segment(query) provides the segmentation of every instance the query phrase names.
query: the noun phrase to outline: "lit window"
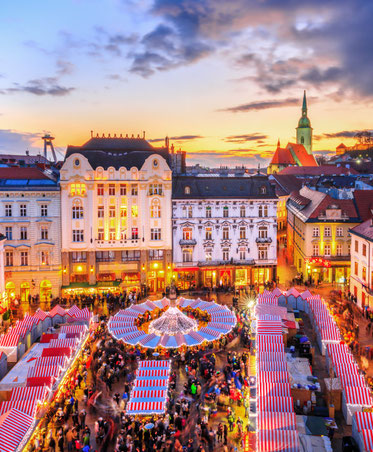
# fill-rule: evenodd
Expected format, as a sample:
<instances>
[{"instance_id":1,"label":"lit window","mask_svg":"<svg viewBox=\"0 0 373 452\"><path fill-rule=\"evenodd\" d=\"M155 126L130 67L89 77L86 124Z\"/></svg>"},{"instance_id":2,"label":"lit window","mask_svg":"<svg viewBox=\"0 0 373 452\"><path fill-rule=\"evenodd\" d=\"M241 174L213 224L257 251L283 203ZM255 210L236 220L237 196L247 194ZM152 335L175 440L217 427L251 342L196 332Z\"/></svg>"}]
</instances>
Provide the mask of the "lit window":
<instances>
[{"instance_id":1,"label":"lit window","mask_svg":"<svg viewBox=\"0 0 373 452\"><path fill-rule=\"evenodd\" d=\"M320 233L319 227L313 227L313 237L319 237L319 233Z\"/></svg>"},{"instance_id":2,"label":"lit window","mask_svg":"<svg viewBox=\"0 0 373 452\"><path fill-rule=\"evenodd\" d=\"M120 217L123 218L127 217L127 206L121 206L120 211Z\"/></svg>"},{"instance_id":3,"label":"lit window","mask_svg":"<svg viewBox=\"0 0 373 452\"><path fill-rule=\"evenodd\" d=\"M103 196L104 194L104 184L98 184L97 187L97 196Z\"/></svg>"},{"instance_id":4,"label":"lit window","mask_svg":"<svg viewBox=\"0 0 373 452\"><path fill-rule=\"evenodd\" d=\"M362 279L365 280L366 280L366 268L364 265L362 268Z\"/></svg>"},{"instance_id":5,"label":"lit window","mask_svg":"<svg viewBox=\"0 0 373 452\"><path fill-rule=\"evenodd\" d=\"M154 199L152 202L151 207L151 218L160 218L161 216L161 209L160 204L158 199Z\"/></svg>"},{"instance_id":6,"label":"lit window","mask_svg":"<svg viewBox=\"0 0 373 452\"><path fill-rule=\"evenodd\" d=\"M72 183L70 189L70 195L73 196L84 196L86 193L86 185L82 183Z\"/></svg>"},{"instance_id":7,"label":"lit window","mask_svg":"<svg viewBox=\"0 0 373 452\"><path fill-rule=\"evenodd\" d=\"M205 232L205 239L208 240L212 240L212 228L210 227L206 227Z\"/></svg>"},{"instance_id":8,"label":"lit window","mask_svg":"<svg viewBox=\"0 0 373 452\"><path fill-rule=\"evenodd\" d=\"M324 247L324 256L330 256L331 254L331 246L328 244L327 243Z\"/></svg>"},{"instance_id":9,"label":"lit window","mask_svg":"<svg viewBox=\"0 0 373 452\"><path fill-rule=\"evenodd\" d=\"M46 251L42 251L41 254L41 265L49 265L49 253Z\"/></svg>"},{"instance_id":10,"label":"lit window","mask_svg":"<svg viewBox=\"0 0 373 452\"><path fill-rule=\"evenodd\" d=\"M184 194L189 195L191 192L191 190L189 186L185 186L184 190Z\"/></svg>"},{"instance_id":11,"label":"lit window","mask_svg":"<svg viewBox=\"0 0 373 452\"><path fill-rule=\"evenodd\" d=\"M184 248L182 252L183 254L183 262L192 262L193 260L193 249L189 248Z\"/></svg>"},{"instance_id":12,"label":"lit window","mask_svg":"<svg viewBox=\"0 0 373 452\"><path fill-rule=\"evenodd\" d=\"M319 256L319 246L318 244L314 244L313 247L313 256Z\"/></svg>"},{"instance_id":13,"label":"lit window","mask_svg":"<svg viewBox=\"0 0 373 452\"><path fill-rule=\"evenodd\" d=\"M331 237L331 227L324 227L324 237Z\"/></svg>"},{"instance_id":14,"label":"lit window","mask_svg":"<svg viewBox=\"0 0 373 452\"><path fill-rule=\"evenodd\" d=\"M342 237L343 235L343 228L341 227L337 227L336 230L336 237Z\"/></svg>"},{"instance_id":15,"label":"lit window","mask_svg":"<svg viewBox=\"0 0 373 452\"><path fill-rule=\"evenodd\" d=\"M191 240L192 238L192 228L184 228L183 231L183 240Z\"/></svg>"},{"instance_id":16,"label":"lit window","mask_svg":"<svg viewBox=\"0 0 373 452\"><path fill-rule=\"evenodd\" d=\"M163 189L162 184L150 184L149 186L149 190L148 194L151 196L152 195L162 195L163 193Z\"/></svg>"},{"instance_id":17,"label":"lit window","mask_svg":"<svg viewBox=\"0 0 373 452\"><path fill-rule=\"evenodd\" d=\"M131 233L132 240L133 239L138 239L138 228L132 228Z\"/></svg>"},{"instance_id":18,"label":"lit window","mask_svg":"<svg viewBox=\"0 0 373 452\"><path fill-rule=\"evenodd\" d=\"M133 218L134 218L138 217L138 207L137 205L133 205L131 208L131 213Z\"/></svg>"},{"instance_id":19,"label":"lit window","mask_svg":"<svg viewBox=\"0 0 373 452\"><path fill-rule=\"evenodd\" d=\"M343 251L342 246L342 244L337 244L336 248L336 252L337 256L342 256Z\"/></svg>"},{"instance_id":20,"label":"lit window","mask_svg":"<svg viewBox=\"0 0 373 452\"><path fill-rule=\"evenodd\" d=\"M137 184L135 185L131 185L131 195L133 196L137 196L138 194L138 188Z\"/></svg>"},{"instance_id":21,"label":"lit window","mask_svg":"<svg viewBox=\"0 0 373 452\"><path fill-rule=\"evenodd\" d=\"M246 228L245 226L241 226L239 231L240 235L240 239L246 239Z\"/></svg>"}]
</instances>

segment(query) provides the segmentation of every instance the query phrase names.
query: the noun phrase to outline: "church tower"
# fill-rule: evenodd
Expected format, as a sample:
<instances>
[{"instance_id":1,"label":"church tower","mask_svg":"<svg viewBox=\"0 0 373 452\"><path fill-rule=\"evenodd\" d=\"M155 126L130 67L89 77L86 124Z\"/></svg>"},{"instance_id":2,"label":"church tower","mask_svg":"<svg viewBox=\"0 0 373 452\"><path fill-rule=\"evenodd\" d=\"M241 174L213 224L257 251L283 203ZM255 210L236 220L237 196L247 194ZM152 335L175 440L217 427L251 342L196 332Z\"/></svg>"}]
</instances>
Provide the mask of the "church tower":
<instances>
[{"instance_id":1,"label":"church tower","mask_svg":"<svg viewBox=\"0 0 373 452\"><path fill-rule=\"evenodd\" d=\"M302 115L298 122L298 126L296 129L296 140L297 144L302 144L306 150L308 154L312 155L312 129L310 121L307 115L307 108L306 91L304 91L303 101L302 108Z\"/></svg>"}]
</instances>

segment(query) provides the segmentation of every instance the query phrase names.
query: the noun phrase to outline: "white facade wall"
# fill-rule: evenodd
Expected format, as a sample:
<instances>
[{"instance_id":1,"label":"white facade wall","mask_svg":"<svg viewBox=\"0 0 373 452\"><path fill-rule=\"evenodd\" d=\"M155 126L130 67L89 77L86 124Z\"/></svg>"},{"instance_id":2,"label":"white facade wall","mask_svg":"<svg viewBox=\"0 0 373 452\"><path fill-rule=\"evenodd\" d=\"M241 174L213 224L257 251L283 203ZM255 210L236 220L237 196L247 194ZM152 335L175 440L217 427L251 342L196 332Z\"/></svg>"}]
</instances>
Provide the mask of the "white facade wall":
<instances>
[{"instance_id":1,"label":"white facade wall","mask_svg":"<svg viewBox=\"0 0 373 452\"><path fill-rule=\"evenodd\" d=\"M357 304L361 307L365 305L373 307L373 270L372 266L373 262L373 243L370 241L362 237L351 232L351 261L350 284L350 290L351 294L357 297Z\"/></svg>"}]
</instances>

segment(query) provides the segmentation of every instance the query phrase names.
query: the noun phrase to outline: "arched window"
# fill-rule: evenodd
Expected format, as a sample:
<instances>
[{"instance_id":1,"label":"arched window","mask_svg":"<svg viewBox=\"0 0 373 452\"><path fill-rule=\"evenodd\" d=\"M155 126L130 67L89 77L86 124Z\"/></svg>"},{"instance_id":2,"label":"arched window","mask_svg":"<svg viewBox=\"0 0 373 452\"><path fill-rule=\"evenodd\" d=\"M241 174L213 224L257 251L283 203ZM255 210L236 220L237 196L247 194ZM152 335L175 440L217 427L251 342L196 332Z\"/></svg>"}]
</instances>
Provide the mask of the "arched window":
<instances>
[{"instance_id":1,"label":"arched window","mask_svg":"<svg viewBox=\"0 0 373 452\"><path fill-rule=\"evenodd\" d=\"M126 168L122 167L120 169L120 178L121 180L125 180L126 178Z\"/></svg>"},{"instance_id":2,"label":"arched window","mask_svg":"<svg viewBox=\"0 0 373 452\"><path fill-rule=\"evenodd\" d=\"M191 193L191 189L190 186L185 186L184 190L184 194L189 195Z\"/></svg>"},{"instance_id":3,"label":"arched window","mask_svg":"<svg viewBox=\"0 0 373 452\"><path fill-rule=\"evenodd\" d=\"M112 180L113 179L115 178L115 169L112 167L111 166L108 170L108 178Z\"/></svg>"},{"instance_id":4,"label":"arched window","mask_svg":"<svg viewBox=\"0 0 373 452\"><path fill-rule=\"evenodd\" d=\"M73 201L72 212L72 219L82 219L84 216L82 203L80 199L76 199Z\"/></svg>"},{"instance_id":5,"label":"arched window","mask_svg":"<svg viewBox=\"0 0 373 452\"><path fill-rule=\"evenodd\" d=\"M102 180L103 178L103 171L104 171L102 167L98 167L96 170L96 179Z\"/></svg>"},{"instance_id":6,"label":"arched window","mask_svg":"<svg viewBox=\"0 0 373 452\"><path fill-rule=\"evenodd\" d=\"M13 300L14 300L16 295L15 292L15 284L12 282L7 282L5 287L8 298L8 299Z\"/></svg>"},{"instance_id":7,"label":"arched window","mask_svg":"<svg viewBox=\"0 0 373 452\"><path fill-rule=\"evenodd\" d=\"M131 179L136 180L138 179L138 172L137 168L132 168L131 171Z\"/></svg>"},{"instance_id":8,"label":"arched window","mask_svg":"<svg viewBox=\"0 0 373 452\"><path fill-rule=\"evenodd\" d=\"M70 196L85 196L86 192L86 185L83 183L78 182L76 183L72 183L70 187Z\"/></svg>"},{"instance_id":9,"label":"arched window","mask_svg":"<svg viewBox=\"0 0 373 452\"><path fill-rule=\"evenodd\" d=\"M151 204L151 218L160 218L161 216L161 209L160 202L158 199L154 199Z\"/></svg>"}]
</instances>

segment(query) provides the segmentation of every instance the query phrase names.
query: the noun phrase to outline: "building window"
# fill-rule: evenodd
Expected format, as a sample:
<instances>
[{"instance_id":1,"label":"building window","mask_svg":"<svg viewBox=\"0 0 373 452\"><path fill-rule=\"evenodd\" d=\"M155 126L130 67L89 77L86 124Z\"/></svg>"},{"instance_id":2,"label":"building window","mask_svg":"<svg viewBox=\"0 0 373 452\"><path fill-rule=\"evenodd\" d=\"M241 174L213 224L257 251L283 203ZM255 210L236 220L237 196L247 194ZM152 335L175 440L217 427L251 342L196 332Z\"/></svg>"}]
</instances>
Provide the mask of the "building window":
<instances>
[{"instance_id":1,"label":"building window","mask_svg":"<svg viewBox=\"0 0 373 452\"><path fill-rule=\"evenodd\" d=\"M357 277L358 275L358 262L355 262L354 267L354 272Z\"/></svg>"},{"instance_id":2,"label":"building window","mask_svg":"<svg viewBox=\"0 0 373 452\"><path fill-rule=\"evenodd\" d=\"M258 256L259 260L267 260L268 256L268 249L267 247L259 246L258 249Z\"/></svg>"},{"instance_id":3,"label":"building window","mask_svg":"<svg viewBox=\"0 0 373 452\"><path fill-rule=\"evenodd\" d=\"M41 217L47 217L48 215L48 205L44 204L42 204L41 207Z\"/></svg>"},{"instance_id":4,"label":"building window","mask_svg":"<svg viewBox=\"0 0 373 452\"><path fill-rule=\"evenodd\" d=\"M157 241L161 240L161 229L159 228L151 228L151 240L153 241Z\"/></svg>"},{"instance_id":5,"label":"building window","mask_svg":"<svg viewBox=\"0 0 373 452\"><path fill-rule=\"evenodd\" d=\"M355 241L355 252L358 253L359 249L358 241L356 239Z\"/></svg>"},{"instance_id":6,"label":"building window","mask_svg":"<svg viewBox=\"0 0 373 452\"><path fill-rule=\"evenodd\" d=\"M72 208L72 218L75 219L82 219L83 217L83 206L79 203L74 203L73 207Z\"/></svg>"},{"instance_id":7,"label":"building window","mask_svg":"<svg viewBox=\"0 0 373 452\"><path fill-rule=\"evenodd\" d=\"M115 259L115 255L114 251L96 251L96 261L99 262L113 262Z\"/></svg>"},{"instance_id":8,"label":"building window","mask_svg":"<svg viewBox=\"0 0 373 452\"><path fill-rule=\"evenodd\" d=\"M27 215L27 205L25 204L21 204L20 207L20 216L22 217L26 217Z\"/></svg>"},{"instance_id":9,"label":"building window","mask_svg":"<svg viewBox=\"0 0 373 452\"><path fill-rule=\"evenodd\" d=\"M187 217L187 208L188 207L184 206L182 208L182 217L185 218Z\"/></svg>"},{"instance_id":10,"label":"building window","mask_svg":"<svg viewBox=\"0 0 373 452\"><path fill-rule=\"evenodd\" d=\"M49 265L49 252L47 251L42 251L41 254L41 265Z\"/></svg>"},{"instance_id":11,"label":"building window","mask_svg":"<svg viewBox=\"0 0 373 452\"><path fill-rule=\"evenodd\" d=\"M28 238L27 227L21 227L20 230L20 240L27 240Z\"/></svg>"},{"instance_id":12,"label":"building window","mask_svg":"<svg viewBox=\"0 0 373 452\"><path fill-rule=\"evenodd\" d=\"M97 217L100 218L104 218L104 212L105 214L104 206L98 206Z\"/></svg>"},{"instance_id":13,"label":"building window","mask_svg":"<svg viewBox=\"0 0 373 452\"><path fill-rule=\"evenodd\" d=\"M140 250L131 250L129 251L122 251L121 256L121 258L123 262L130 261L139 261L140 259Z\"/></svg>"},{"instance_id":14,"label":"building window","mask_svg":"<svg viewBox=\"0 0 373 452\"><path fill-rule=\"evenodd\" d=\"M351 253L351 245L349 242L348 247L348 255L352 254Z\"/></svg>"},{"instance_id":15,"label":"building window","mask_svg":"<svg viewBox=\"0 0 373 452\"><path fill-rule=\"evenodd\" d=\"M12 215L12 205L10 204L6 204L5 207L5 216L7 217L11 217Z\"/></svg>"},{"instance_id":16,"label":"building window","mask_svg":"<svg viewBox=\"0 0 373 452\"><path fill-rule=\"evenodd\" d=\"M259 217L263 218L264 217L268 217L268 206L266 205L259 205Z\"/></svg>"},{"instance_id":17,"label":"building window","mask_svg":"<svg viewBox=\"0 0 373 452\"><path fill-rule=\"evenodd\" d=\"M133 196L137 196L138 194L138 188L137 184L133 184L132 186L131 184L131 195Z\"/></svg>"},{"instance_id":18,"label":"building window","mask_svg":"<svg viewBox=\"0 0 373 452\"><path fill-rule=\"evenodd\" d=\"M223 240L228 240L229 238L229 227L223 227Z\"/></svg>"},{"instance_id":19,"label":"building window","mask_svg":"<svg viewBox=\"0 0 373 452\"><path fill-rule=\"evenodd\" d=\"M212 250L210 249L206 249L205 256L205 260L208 261L212 261Z\"/></svg>"},{"instance_id":20,"label":"building window","mask_svg":"<svg viewBox=\"0 0 373 452\"><path fill-rule=\"evenodd\" d=\"M72 231L73 235L73 242L83 242L84 240L84 230L79 229L78 231L77 229Z\"/></svg>"},{"instance_id":21,"label":"building window","mask_svg":"<svg viewBox=\"0 0 373 452\"><path fill-rule=\"evenodd\" d=\"M228 261L229 259L229 249L225 248L224 247L222 251L223 261Z\"/></svg>"},{"instance_id":22,"label":"building window","mask_svg":"<svg viewBox=\"0 0 373 452\"><path fill-rule=\"evenodd\" d=\"M267 189L266 186L262 186L260 189L260 194L264 194L263 195L267 193Z\"/></svg>"},{"instance_id":23,"label":"building window","mask_svg":"<svg viewBox=\"0 0 373 452\"><path fill-rule=\"evenodd\" d=\"M115 196L116 192L115 188L115 184L109 184L108 192L109 196Z\"/></svg>"},{"instance_id":24,"label":"building window","mask_svg":"<svg viewBox=\"0 0 373 452\"><path fill-rule=\"evenodd\" d=\"M116 211L115 206L110 206L109 209L109 217L111 218L115 218L116 214Z\"/></svg>"},{"instance_id":25,"label":"building window","mask_svg":"<svg viewBox=\"0 0 373 452\"><path fill-rule=\"evenodd\" d=\"M81 183L72 183L70 189L70 195L73 196L84 196L86 193L86 185Z\"/></svg>"},{"instance_id":26,"label":"building window","mask_svg":"<svg viewBox=\"0 0 373 452\"><path fill-rule=\"evenodd\" d=\"M131 229L131 234L132 240L134 240L138 239L138 229L139 228L135 227Z\"/></svg>"},{"instance_id":27,"label":"building window","mask_svg":"<svg viewBox=\"0 0 373 452\"><path fill-rule=\"evenodd\" d=\"M324 237L331 237L331 227L324 227Z\"/></svg>"},{"instance_id":28,"label":"building window","mask_svg":"<svg viewBox=\"0 0 373 452\"><path fill-rule=\"evenodd\" d=\"M320 231L319 227L313 227L313 235L311 236L315 237L319 237L320 233Z\"/></svg>"},{"instance_id":29,"label":"building window","mask_svg":"<svg viewBox=\"0 0 373 452\"><path fill-rule=\"evenodd\" d=\"M97 196L104 196L104 184L98 184L97 187Z\"/></svg>"},{"instance_id":30,"label":"building window","mask_svg":"<svg viewBox=\"0 0 373 452\"><path fill-rule=\"evenodd\" d=\"M115 228L110 228L109 231L109 239L110 241L114 241L116 238L116 232Z\"/></svg>"},{"instance_id":31,"label":"building window","mask_svg":"<svg viewBox=\"0 0 373 452\"><path fill-rule=\"evenodd\" d=\"M185 186L184 190L184 194L189 195L191 192L191 190L189 186Z\"/></svg>"},{"instance_id":32,"label":"building window","mask_svg":"<svg viewBox=\"0 0 373 452\"><path fill-rule=\"evenodd\" d=\"M5 254L5 266L9 267L13 266L13 252L11 251L7 251Z\"/></svg>"},{"instance_id":33,"label":"building window","mask_svg":"<svg viewBox=\"0 0 373 452\"><path fill-rule=\"evenodd\" d=\"M206 218L211 218L211 212L212 214L211 209L211 208L212 207L208 206L206 208Z\"/></svg>"},{"instance_id":34,"label":"building window","mask_svg":"<svg viewBox=\"0 0 373 452\"><path fill-rule=\"evenodd\" d=\"M239 235L240 239L246 239L246 228L245 226L241 226L239 231Z\"/></svg>"},{"instance_id":35,"label":"building window","mask_svg":"<svg viewBox=\"0 0 373 452\"><path fill-rule=\"evenodd\" d=\"M259 237L262 238L267 238L268 236L268 228L265 226L260 226L259 229Z\"/></svg>"},{"instance_id":36,"label":"building window","mask_svg":"<svg viewBox=\"0 0 373 452\"><path fill-rule=\"evenodd\" d=\"M331 246L328 244L327 243L324 247L324 256L331 256Z\"/></svg>"},{"instance_id":37,"label":"building window","mask_svg":"<svg viewBox=\"0 0 373 452\"><path fill-rule=\"evenodd\" d=\"M192 262L193 258L193 249L189 248L183 248L182 252L183 256L183 262Z\"/></svg>"},{"instance_id":38,"label":"building window","mask_svg":"<svg viewBox=\"0 0 373 452\"><path fill-rule=\"evenodd\" d=\"M367 254L367 248L366 244L363 244L362 249L362 254L365 258Z\"/></svg>"},{"instance_id":39,"label":"building window","mask_svg":"<svg viewBox=\"0 0 373 452\"><path fill-rule=\"evenodd\" d=\"M338 256L342 256L343 250L342 244L337 244L336 249L336 255Z\"/></svg>"},{"instance_id":40,"label":"building window","mask_svg":"<svg viewBox=\"0 0 373 452\"><path fill-rule=\"evenodd\" d=\"M137 218L138 216L138 206L136 205L132 205L131 208L131 213L133 218Z\"/></svg>"},{"instance_id":41,"label":"building window","mask_svg":"<svg viewBox=\"0 0 373 452\"><path fill-rule=\"evenodd\" d=\"M191 240L192 238L192 228L183 228L183 240Z\"/></svg>"},{"instance_id":42,"label":"building window","mask_svg":"<svg viewBox=\"0 0 373 452\"><path fill-rule=\"evenodd\" d=\"M223 217L227 218L229 215L229 208L228 206L224 206L223 209Z\"/></svg>"},{"instance_id":43,"label":"building window","mask_svg":"<svg viewBox=\"0 0 373 452\"><path fill-rule=\"evenodd\" d=\"M160 218L161 216L161 210L160 203L158 199L154 199L151 204L151 218Z\"/></svg>"},{"instance_id":44,"label":"building window","mask_svg":"<svg viewBox=\"0 0 373 452\"><path fill-rule=\"evenodd\" d=\"M126 186L125 184L121 184L120 187L120 194L121 196L125 196L127 195L127 191Z\"/></svg>"},{"instance_id":45,"label":"building window","mask_svg":"<svg viewBox=\"0 0 373 452\"><path fill-rule=\"evenodd\" d=\"M120 211L120 217L122 218L126 218L127 216L127 206L121 206Z\"/></svg>"},{"instance_id":46,"label":"building window","mask_svg":"<svg viewBox=\"0 0 373 452\"><path fill-rule=\"evenodd\" d=\"M242 248L239 252L240 260L244 261L246 258L246 251L243 249Z\"/></svg>"},{"instance_id":47,"label":"building window","mask_svg":"<svg viewBox=\"0 0 373 452\"><path fill-rule=\"evenodd\" d=\"M343 237L343 228L341 227L337 227L336 230L336 237Z\"/></svg>"},{"instance_id":48,"label":"building window","mask_svg":"<svg viewBox=\"0 0 373 452\"><path fill-rule=\"evenodd\" d=\"M164 254L164 250L149 250L149 259L152 260L163 260Z\"/></svg>"},{"instance_id":49,"label":"building window","mask_svg":"<svg viewBox=\"0 0 373 452\"><path fill-rule=\"evenodd\" d=\"M241 205L240 208L240 217L244 218L246 215L246 209L244 205Z\"/></svg>"},{"instance_id":50,"label":"building window","mask_svg":"<svg viewBox=\"0 0 373 452\"><path fill-rule=\"evenodd\" d=\"M193 210L192 206L189 206L188 209L188 218L193 218Z\"/></svg>"},{"instance_id":51,"label":"building window","mask_svg":"<svg viewBox=\"0 0 373 452\"><path fill-rule=\"evenodd\" d=\"M319 246L318 244L314 244L313 247L313 256L319 256Z\"/></svg>"},{"instance_id":52,"label":"building window","mask_svg":"<svg viewBox=\"0 0 373 452\"><path fill-rule=\"evenodd\" d=\"M149 190L148 194L151 196L152 195L162 195L163 193L163 191L162 184L150 184L149 186Z\"/></svg>"},{"instance_id":53,"label":"building window","mask_svg":"<svg viewBox=\"0 0 373 452\"><path fill-rule=\"evenodd\" d=\"M366 280L366 268L364 265L362 268L362 278L365 282Z\"/></svg>"},{"instance_id":54,"label":"building window","mask_svg":"<svg viewBox=\"0 0 373 452\"><path fill-rule=\"evenodd\" d=\"M205 239L208 240L212 240L212 228L210 227L206 227L205 230Z\"/></svg>"},{"instance_id":55,"label":"building window","mask_svg":"<svg viewBox=\"0 0 373 452\"><path fill-rule=\"evenodd\" d=\"M28 266L28 251L21 251L20 256L21 254L21 261L20 265L23 266Z\"/></svg>"},{"instance_id":56,"label":"building window","mask_svg":"<svg viewBox=\"0 0 373 452\"><path fill-rule=\"evenodd\" d=\"M73 252L72 255L72 263L82 263L87 261L87 256L86 252Z\"/></svg>"},{"instance_id":57,"label":"building window","mask_svg":"<svg viewBox=\"0 0 373 452\"><path fill-rule=\"evenodd\" d=\"M98 229L98 240L103 241L104 239L104 229Z\"/></svg>"},{"instance_id":58,"label":"building window","mask_svg":"<svg viewBox=\"0 0 373 452\"><path fill-rule=\"evenodd\" d=\"M7 240L12 240L12 228L11 226L7 226L6 228L5 226L5 233Z\"/></svg>"},{"instance_id":59,"label":"building window","mask_svg":"<svg viewBox=\"0 0 373 452\"><path fill-rule=\"evenodd\" d=\"M126 229L122 229L120 232L120 240L127 240L127 233Z\"/></svg>"}]
</instances>

